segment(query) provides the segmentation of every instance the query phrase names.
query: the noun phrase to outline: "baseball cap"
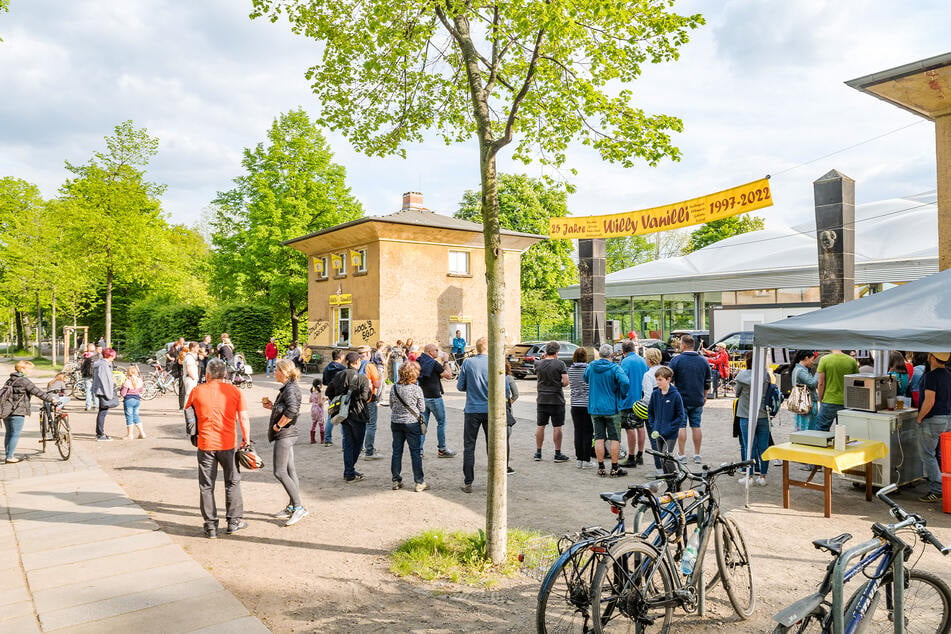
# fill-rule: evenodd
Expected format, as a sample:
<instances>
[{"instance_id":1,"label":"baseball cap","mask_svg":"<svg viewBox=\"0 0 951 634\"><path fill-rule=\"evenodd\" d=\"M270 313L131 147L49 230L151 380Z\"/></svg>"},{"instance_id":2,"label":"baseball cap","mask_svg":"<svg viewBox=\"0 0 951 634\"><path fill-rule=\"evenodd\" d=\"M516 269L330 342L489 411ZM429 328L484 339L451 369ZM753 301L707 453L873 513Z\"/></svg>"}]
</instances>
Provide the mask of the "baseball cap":
<instances>
[{"instance_id":1,"label":"baseball cap","mask_svg":"<svg viewBox=\"0 0 951 634\"><path fill-rule=\"evenodd\" d=\"M371 346L366 345L362 345L357 348L357 351L360 353L371 352L372 350Z\"/></svg>"}]
</instances>

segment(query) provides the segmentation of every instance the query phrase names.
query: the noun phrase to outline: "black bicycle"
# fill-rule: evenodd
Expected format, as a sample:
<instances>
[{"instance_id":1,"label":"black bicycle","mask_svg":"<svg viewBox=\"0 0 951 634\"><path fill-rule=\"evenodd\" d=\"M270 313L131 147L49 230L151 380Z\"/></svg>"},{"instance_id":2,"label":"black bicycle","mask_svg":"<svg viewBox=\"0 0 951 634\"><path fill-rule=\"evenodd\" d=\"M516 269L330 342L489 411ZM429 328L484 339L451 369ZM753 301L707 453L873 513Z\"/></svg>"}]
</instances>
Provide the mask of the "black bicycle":
<instances>
[{"instance_id":1,"label":"black bicycle","mask_svg":"<svg viewBox=\"0 0 951 634\"><path fill-rule=\"evenodd\" d=\"M741 619L749 618L755 607L755 592L751 561L741 530L732 519L721 514L716 479L722 475L731 475L751 465L752 461L735 462L713 469L706 467L699 473L690 472L671 454L646 450L650 453L663 457L666 465L673 464L687 478L699 484L691 502L684 504L685 521L675 526L680 533L672 536L666 527L663 512L654 498L646 497L642 500L654 514L653 531L626 536L616 541L600 561L592 582L591 600L593 632L669 632L674 609L679 607L689 612L701 611L705 593L719 580L723 585L732 606ZM709 583L705 580L704 559L711 535L714 539L718 574ZM692 525L693 531L688 539L687 532Z\"/></svg>"},{"instance_id":2,"label":"black bicycle","mask_svg":"<svg viewBox=\"0 0 951 634\"><path fill-rule=\"evenodd\" d=\"M843 545L853 537L846 532L833 538L812 541L814 546L833 555L818 591L796 602L773 617L777 624L773 634L845 632L925 632L931 634L948 634L951 630L951 589L942 577L904 565L915 550L899 536L898 532L912 533L924 544L931 544L945 556L951 551L951 547L944 547L926 527L926 520L916 513L908 513L887 496L898 486L893 483L877 492L877 497L889 506L889 513L899 522L892 524L875 523L872 527L873 539L843 552ZM861 574L866 578L848 601L844 601L844 584ZM904 583L894 584L896 576L903 578ZM851 560L861 558L854 566L848 567Z\"/></svg>"},{"instance_id":3,"label":"black bicycle","mask_svg":"<svg viewBox=\"0 0 951 634\"><path fill-rule=\"evenodd\" d=\"M46 453L47 443L53 443L64 461L69 459L71 455L71 435L68 414L59 407L54 408L50 403L44 402L39 411L41 434L42 453ZM58 390L51 393L59 394Z\"/></svg>"},{"instance_id":4,"label":"black bicycle","mask_svg":"<svg viewBox=\"0 0 951 634\"><path fill-rule=\"evenodd\" d=\"M599 526L584 528L580 532L563 535L558 542L559 556L549 569L539 589L536 610L536 628L539 633L554 632L577 632L586 633L592 631L591 597L592 579L600 561L611 545L625 535L625 507L647 497L656 499L662 523L668 532L677 532L676 523L685 519L680 505L683 499L692 496L693 491L678 491L683 478L678 474L665 474L662 479L642 485L631 485L626 491L601 493L599 497L610 505L611 512L617 515L617 523L609 530ZM659 494L665 487L669 490L666 494Z\"/></svg>"}]
</instances>

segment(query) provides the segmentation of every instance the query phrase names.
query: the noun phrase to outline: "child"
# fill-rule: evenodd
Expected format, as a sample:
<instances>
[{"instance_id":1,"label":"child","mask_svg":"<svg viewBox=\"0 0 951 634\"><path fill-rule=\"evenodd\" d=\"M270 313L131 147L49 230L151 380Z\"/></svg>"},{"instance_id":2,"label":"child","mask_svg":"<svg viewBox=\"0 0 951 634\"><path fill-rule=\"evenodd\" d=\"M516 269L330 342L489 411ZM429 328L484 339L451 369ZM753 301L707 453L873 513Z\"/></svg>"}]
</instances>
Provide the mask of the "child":
<instances>
[{"instance_id":1,"label":"child","mask_svg":"<svg viewBox=\"0 0 951 634\"><path fill-rule=\"evenodd\" d=\"M316 433L319 426L320 436L320 442L325 446L332 446L331 437L332 425L328 423L325 437L325 427L326 399L322 391L322 382L320 378L315 378L312 383L310 400L311 404L311 411L312 425L310 433L311 444L317 444Z\"/></svg>"},{"instance_id":2,"label":"child","mask_svg":"<svg viewBox=\"0 0 951 634\"><path fill-rule=\"evenodd\" d=\"M133 440L135 430L138 434L138 438L142 439L146 438L139 416L139 410L144 383L137 366L133 364L127 369L125 378L120 389L120 394L123 399L123 407L127 429L126 440Z\"/></svg>"},{"instance_id":3,"label":"child","mask_svg":"<svg viewBox=\"0 0 951 634\"><path fill-rule=\"evenodd\" d=\"M687 421L686 413L681 396L676 387L671 384L673 373L667 366L660 366L656 371L657 387L653 389L648 407L648 429L652 429L661 436L657 439L658 450L669 453L674 451L680 428L686 427ZM676 467L666 459L663 464L663 472L668 473L676 472Z\"/></svg>"},{"instance_id":4,"label":"child","mask_svg":"<svg viewBox=\"0 0 951 634\"><path fill-rule=\"evenodd\" d=\"M47 385L47 391L51 392L55 391L61 406L64 407L71 400L67 393L66 374L61 372L56 374L52 380Z\"/></svg>"}]
</instances>

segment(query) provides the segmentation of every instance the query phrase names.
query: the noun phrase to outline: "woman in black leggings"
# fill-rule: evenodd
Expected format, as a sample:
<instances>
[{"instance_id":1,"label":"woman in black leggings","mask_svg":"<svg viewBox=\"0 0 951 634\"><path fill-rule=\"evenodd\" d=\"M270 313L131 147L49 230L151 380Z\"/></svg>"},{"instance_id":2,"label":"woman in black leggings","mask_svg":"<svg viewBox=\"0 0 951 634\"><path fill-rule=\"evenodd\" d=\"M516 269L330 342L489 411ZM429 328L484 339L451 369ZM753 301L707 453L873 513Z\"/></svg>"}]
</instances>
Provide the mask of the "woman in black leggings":
<instances>
[{"instance_id":1,"label":"woman in black leggings","mask_svg":"<svg viewBox=\"0 0 951 634\"><path fill-rule=\"evenodd\" d=\"M286 520L285 527L295 524L308 514L300 499L299 480L296 472L293 449L298 435L296 423L302 399L301 392L297 384L300 374L293 361L286 359L277 360L275 368L275 380L283 384L274 402L264 401L263 406L271 411L268 438L274 445L273 458L274 475L283 486L289 497L289 502L285 508L273 517Z\"/></svg>"}]
</instances>

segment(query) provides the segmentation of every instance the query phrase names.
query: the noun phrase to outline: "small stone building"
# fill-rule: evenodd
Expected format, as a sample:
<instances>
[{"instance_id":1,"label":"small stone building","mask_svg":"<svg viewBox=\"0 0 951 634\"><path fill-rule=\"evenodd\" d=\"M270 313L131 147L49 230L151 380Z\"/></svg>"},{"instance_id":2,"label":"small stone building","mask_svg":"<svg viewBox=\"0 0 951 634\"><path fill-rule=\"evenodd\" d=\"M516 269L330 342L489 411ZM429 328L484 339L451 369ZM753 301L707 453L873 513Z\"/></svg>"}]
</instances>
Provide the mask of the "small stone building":
<instances>
[{"instance_id":1,"label":"small stone building","mask_svg":"<svg viewBox=\"0 0 951 634\"><path fill-rule=\"evenodd\" d=\"M470 344L487 333L487 312L483 225L442 215L424 208L422 193L404 193L402 210L386 216L369 216L285 242L308 257L308 323L306 344L321 353L335 347L373 346L379 340L391 343L411 338L418 344L435 341L448 348L457 328ZM523 252L544 236L503 230L501 240L504 253L506 346L517 342L520 332L520 259Z\"/></svg>"}]
</instances>

